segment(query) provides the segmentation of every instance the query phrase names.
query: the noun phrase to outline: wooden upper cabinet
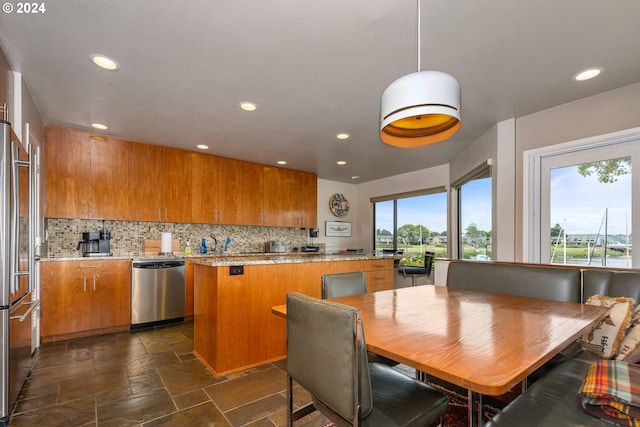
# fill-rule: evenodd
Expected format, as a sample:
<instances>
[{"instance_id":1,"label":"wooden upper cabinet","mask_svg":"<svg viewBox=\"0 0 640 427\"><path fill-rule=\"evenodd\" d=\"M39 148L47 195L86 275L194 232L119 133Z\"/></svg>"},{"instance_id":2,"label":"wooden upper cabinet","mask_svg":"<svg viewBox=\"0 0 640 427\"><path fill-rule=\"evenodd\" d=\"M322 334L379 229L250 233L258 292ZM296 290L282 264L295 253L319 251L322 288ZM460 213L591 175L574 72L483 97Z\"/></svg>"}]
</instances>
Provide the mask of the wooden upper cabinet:
<instances>
[{"instance_id":1,"label":"wooden upper cabinet","mask_svg":"<svg viewBox=\"0 0 640 427\"><path fill-rule=\"evenodd\" d=\"M226 224L251 225L263 225L264 221L263 214L263 180L262 165L231 159L225 159L220 162L219 178L219 200L221 215L219 223Z\"/></svg>"},{"instance_id":2,"label":"wooden upper cabinet","mask_svg":"<svg viewBox=\"0 0 640 427\"><path fill-rule=\"evenodd\" d=\"M216 156L197 153L191 153L192 174L191 177L191 221L195 223L207 223L211 224L220 223L220 211L218 199L219 189L219 170L222 159Z\"/></svg>"},{"instance_id":3,"label":"wooden upper cabinet","mask_svg":"<svg viewBox=\"0 0 640 427\"><path fill-rule=\"evenodd\" d=\"M303 207L302 212L301 226L305 228L317 228L317 175L310 173L300 172L298 175L299 184L301 189L300 198L300 203Z\"/></svg>"},{"instance_id":4,"label":"wooden upper cabinet","mask_svg":"<svg viewBox=\"0 0 640 427\"><path fill-rule=\"evenodd\" d=\"M121 190L128 187L127 167L129 150L127 142L112 138L91 136L90 132L52 126L46 126L45 131L46 187L45 216L63 218L127 219L127 195Z\"/></svg>"},{"instance_id":5,"label":"wooden upper cabinet","mask_svg":"<svg viewBox=\"0 0 640 427\"><path fill-rule=\"evenodd\" d=\"M283 209L285 220L285 226L293 227L314 228L317 226L317 180L316 175L309 173L293 171L288 170L285 178L281 181L284 187L282 192L283 198Z\"/></svg>"},{"instance_id":6,"label":"wooden upper cabinet","mask_svg":"<svg viewBox=\"0 0 640 427\"><path fill-rule=\"evenodd\" d=\"M264 166L264 213L267 225L273 226L315 228L317 221L317 180L314 174L273 167Z\"/></svg>"},{"instance_id":7,"label":"wooden upper cabinet","mask_svg":"<svg viewBox=\"0 0 640 427\"><path fill-rule=\"evenodd\" d=\"M163 165L161 175L162 179L163 215L162 221L171 222L183 222L187 223L191 222L191 182L192 178L191 163L191 157L189 152L182 150L164 147L163 149Z\"/></svg>"},{"instance_id":8,"label":"wooden upper cabinet","mask_svg":"<svg viewBox=\"0 0 640 427\"><path fill-rule=\"evenodd\" d=\"M128 178L129 142L113 138L93 135L90 137L91 155L91 200L93 205L89 212L89 218L108 219L116 219L120 220L128 218L128 193L122 189L128 189Z\"/></svg>"},{"instance_id":9,"label":"wooden upper cabinet","mask_svg":"<svg viewBox=\"0 0 640 427\"><path fill-rule=\"evenodd\" d=\"M176 149L132 142L129 159L129 174L130 178L129 193L129 220L170 222L191 222L191 158L189 152Z\"/></svg>"},{"instance_id":10,"label":"wooden upper cabinet","mask_svg":"<svg viewBox=\"0 0 640 427\"><path fill-rule=\"evenodd\" d=\"M286 195L287 187L287 182L290 178L292 171L280 168L268 166L263 166L264 182L263 215L264 215L265 225L278 226L287 226L286 213L284 209L284 202Z\"/></svg>"},{"instance_id":11,"label":"wooden upper cabinet","mask_svg":"<svg viewBox=\"0 0 640 427\"><path fill-rule=\"evenodd\" d=\"M90 196L90 156L89 133L69 129L46 126L45 131L45 138L46 182L45 216L57 218L86 218Z\"/></svg>"},{"instance_id":12,"label":"wooden upper cabinet","mask_svg":"<svg viewBox=\"0 0 640 427\"><path fill-rule=\"evenodd\" d=\"M161 147L139 143L131 143L129 155L129 187L128 191L129 201L129 219L143 221L161 221L162 194L161 188L162 184L162 168L163 152Z\"/></svg>"},{"instance_id":13,"label":"wooden upper cabinet","mask_svg":"<svg viewBox=\"0 0 640 427\"><path fill-rule=\"evenodd\" d=\"M88 132L53 126L45 126L45 216L55 218L83 218L167 222L241 225L252 226L317 227L317 176L312 174L254 163L92 134Z\"/></svg>"}]
</instances>

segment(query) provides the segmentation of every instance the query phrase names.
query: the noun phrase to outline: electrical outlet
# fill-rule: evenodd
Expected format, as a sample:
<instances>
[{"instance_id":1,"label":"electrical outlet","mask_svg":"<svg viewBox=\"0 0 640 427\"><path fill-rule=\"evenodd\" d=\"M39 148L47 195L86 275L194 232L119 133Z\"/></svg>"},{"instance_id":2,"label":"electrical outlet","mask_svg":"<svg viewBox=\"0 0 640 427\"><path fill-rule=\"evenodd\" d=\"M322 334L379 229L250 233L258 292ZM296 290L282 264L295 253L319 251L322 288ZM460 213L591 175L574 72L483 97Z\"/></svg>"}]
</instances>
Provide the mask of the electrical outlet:
<instances>
[{"instance_id":1,"label":"electrical outlet","mask_svg":"<svg viewBox=\"0 0 640 427\"><path fill-rule=\"evenodd\" d=\"M242 265L238 265L234 266L230 266L229 269L229 274L230 276L237 275L243 275L244 273L244 266Z\"/></svg>"}]
</instances>

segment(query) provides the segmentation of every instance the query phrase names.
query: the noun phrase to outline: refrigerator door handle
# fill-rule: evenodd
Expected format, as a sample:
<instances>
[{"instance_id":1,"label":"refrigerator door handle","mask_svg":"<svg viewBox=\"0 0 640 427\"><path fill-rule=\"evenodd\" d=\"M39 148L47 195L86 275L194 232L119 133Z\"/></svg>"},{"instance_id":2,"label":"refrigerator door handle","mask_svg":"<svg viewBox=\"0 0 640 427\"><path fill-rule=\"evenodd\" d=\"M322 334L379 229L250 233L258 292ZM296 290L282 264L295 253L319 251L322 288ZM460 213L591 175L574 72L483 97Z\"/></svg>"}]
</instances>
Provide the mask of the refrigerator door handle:
<instances>
[{"instance_id":1,"label":"refrigerator door handle","mask_svg":"<svg viewBox=\"0 0 640 427\"><path fill-rule=\"evenodd\" d=\"M8 319L10 320L17 320L21 322L23 322L31 313L40 303L40 301L31 301L27 302L24 302L23 305L30 305L29 309L21 316L12 316Z\"/></svg>"}]
</instances>

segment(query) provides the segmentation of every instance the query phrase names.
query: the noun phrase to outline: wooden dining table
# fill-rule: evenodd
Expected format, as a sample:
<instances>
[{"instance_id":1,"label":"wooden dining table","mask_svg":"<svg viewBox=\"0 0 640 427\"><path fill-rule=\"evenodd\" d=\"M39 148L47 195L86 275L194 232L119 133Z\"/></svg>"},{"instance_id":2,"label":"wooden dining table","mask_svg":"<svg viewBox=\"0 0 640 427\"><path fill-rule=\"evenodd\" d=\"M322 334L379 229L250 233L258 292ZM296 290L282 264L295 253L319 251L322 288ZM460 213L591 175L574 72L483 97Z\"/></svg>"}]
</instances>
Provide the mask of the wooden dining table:
<instances>
[{"instance_id":1,"label":"wooden dining table","mask_svg":"<svg viewBox=\"0 0 640 427\"><path fill-rule=\"evenodd\" d=\"M533 372L605 317L609 309L589 305L501 294L497 294L429 285L336 298L331 300L360 309L368 350L414 368L418 372L444 380L468 390L469 426L482 425L482 395L500 396L521 383ZM273 313L286 316L286 305L272 308Z\"/></svg>"}]
</instances>

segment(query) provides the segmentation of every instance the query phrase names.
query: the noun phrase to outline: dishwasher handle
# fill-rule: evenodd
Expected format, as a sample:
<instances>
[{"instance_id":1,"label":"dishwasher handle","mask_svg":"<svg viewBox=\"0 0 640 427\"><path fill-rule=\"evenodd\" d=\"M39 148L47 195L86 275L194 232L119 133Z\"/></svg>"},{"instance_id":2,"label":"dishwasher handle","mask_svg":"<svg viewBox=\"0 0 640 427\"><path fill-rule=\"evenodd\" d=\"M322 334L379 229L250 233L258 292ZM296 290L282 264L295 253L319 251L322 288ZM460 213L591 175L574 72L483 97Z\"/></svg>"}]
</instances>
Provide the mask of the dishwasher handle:
<instances>
[{"instance_id":1,"label":"dishwasher handle","mask_svg":"<svg viewBox=\"0 0 640 427\"><path fill-rule=\"evenodd\" d=\"M185 266L185 260L176 260L174 261L147 261L133 262L132 265L133 268L146 269L163 269L181 267Z\"/></svg>"}]
</instances>

